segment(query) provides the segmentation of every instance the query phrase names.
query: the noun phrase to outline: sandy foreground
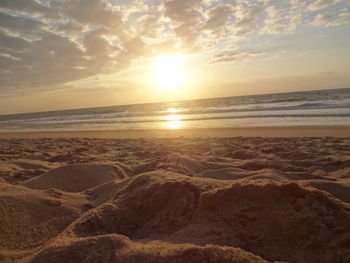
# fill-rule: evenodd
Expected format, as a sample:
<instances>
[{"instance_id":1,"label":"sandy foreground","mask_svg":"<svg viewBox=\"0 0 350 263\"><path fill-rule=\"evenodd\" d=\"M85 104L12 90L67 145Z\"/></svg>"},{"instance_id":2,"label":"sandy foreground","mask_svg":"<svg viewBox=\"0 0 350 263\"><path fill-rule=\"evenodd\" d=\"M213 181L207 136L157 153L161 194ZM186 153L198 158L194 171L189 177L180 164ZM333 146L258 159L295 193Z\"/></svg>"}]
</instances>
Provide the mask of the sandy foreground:
<instances>
[{"instance_id":1,"label":"sandy foreground","mask_svg":"<svg viewBox=\"0 0 350 263\"><path fill-rule=\"evenodd\" d=\"M145 139L79 138L43 138L32 136L36 138L0 138L0 262L199 262L277 262L324 263L350 262L350 137L331 138L327 137L268 138L258 137L206 138L149 138Z\"/></svg>"}]
</instances>

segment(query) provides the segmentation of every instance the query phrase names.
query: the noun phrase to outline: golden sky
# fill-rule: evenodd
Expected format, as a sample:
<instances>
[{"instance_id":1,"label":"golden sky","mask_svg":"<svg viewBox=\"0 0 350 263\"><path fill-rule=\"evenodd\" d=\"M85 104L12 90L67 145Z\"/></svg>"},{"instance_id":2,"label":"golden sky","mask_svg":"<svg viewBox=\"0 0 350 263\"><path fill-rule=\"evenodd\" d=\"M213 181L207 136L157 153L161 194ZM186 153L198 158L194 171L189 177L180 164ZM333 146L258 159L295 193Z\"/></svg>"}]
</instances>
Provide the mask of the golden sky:
<instances>
[{"instance_id":1,"label":"golden sky","mask_svg":"<svg viewBox=\"0 0 350 263\"><path fill-rule=\"evenodd\" d=\"M0 0L0 114L138 103L253 94L350 87L350 0L280 0L229 0L225 1L197 0L142 1L138 0Z\"/></svg>"}]
</instances>

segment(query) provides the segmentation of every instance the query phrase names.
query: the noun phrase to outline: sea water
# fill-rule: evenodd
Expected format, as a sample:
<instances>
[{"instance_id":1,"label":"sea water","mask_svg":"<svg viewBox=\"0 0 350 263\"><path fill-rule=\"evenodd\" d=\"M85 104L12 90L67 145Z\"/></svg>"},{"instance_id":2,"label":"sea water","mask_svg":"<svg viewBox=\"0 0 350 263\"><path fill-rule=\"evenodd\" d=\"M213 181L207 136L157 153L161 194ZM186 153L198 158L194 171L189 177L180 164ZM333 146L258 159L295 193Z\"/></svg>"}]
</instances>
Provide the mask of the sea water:
<instances>
[{"instance_id":1,"label":"sea water","mask_svg":"<svg viewBox=\"0 0 350 263\"><path fill-rule=\"evenodd\" d=\"M0 115L0 131L4 132L17 131L48 131L71 130L114 130L137 129L152 129L207 128L254 127L323 126L350 126L350 88L346 89L340 89L259 95L192 100L171 102L125 105L105 107L55 111L46 112L5 115Z\"/></svg>"}]
</instances>

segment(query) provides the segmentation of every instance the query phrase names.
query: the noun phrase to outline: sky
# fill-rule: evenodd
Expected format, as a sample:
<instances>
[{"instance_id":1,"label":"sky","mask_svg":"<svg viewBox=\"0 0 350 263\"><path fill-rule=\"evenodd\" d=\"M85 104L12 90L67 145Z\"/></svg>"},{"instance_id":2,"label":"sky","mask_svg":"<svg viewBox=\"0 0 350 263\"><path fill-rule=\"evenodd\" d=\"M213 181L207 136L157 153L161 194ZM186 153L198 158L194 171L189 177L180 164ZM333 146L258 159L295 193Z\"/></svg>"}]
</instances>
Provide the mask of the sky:
<instances>
[{"instance_id":1,"label":"sky","mask_svg":"<svg viewBox=\"0 0 350 263\"><path fill-rule=\"evenodd\" d=\"M350 87L350 0L220 0L171 0L167 1L149 0L0 0L0 114L54 110L78 108L203 98ZM179 61L179 66L174 66L174 60Z\"/></svg>"}]
</instances>

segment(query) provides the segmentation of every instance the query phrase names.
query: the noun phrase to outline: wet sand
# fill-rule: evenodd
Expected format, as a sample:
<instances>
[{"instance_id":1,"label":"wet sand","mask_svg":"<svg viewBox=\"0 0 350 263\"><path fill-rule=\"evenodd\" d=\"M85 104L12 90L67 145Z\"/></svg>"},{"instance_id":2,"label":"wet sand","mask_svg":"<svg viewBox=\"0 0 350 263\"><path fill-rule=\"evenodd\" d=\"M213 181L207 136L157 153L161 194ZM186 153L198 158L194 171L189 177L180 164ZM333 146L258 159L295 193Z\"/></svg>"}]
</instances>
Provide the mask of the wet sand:
<instances>
[{"instance_id":1,"label":"wet sand","mask_svg":"<svg viewBox=\"0 0 350 263\"><path fill-rule=\"evenodd\" d=\"M236 137L240 136L245 137L345 137L350 136L350 127L345 126L341 127L328 127L258 127L226 128L193 129L174 129L136 130L102 130L80 131L61 131L57 132L53 131L19 132L0 132L0 138L159 138L188 137L217 137L221 138L228 137Z\"/></svg>"},{"instance_id":2,"label":"wet sand","mask_svg":"<svg viewBox=\"0 0 350 263\"><path fill-rule=\"evenodd\" d=\"M0 138L0 262L296 262L300 263L325 262L350 262L350 137L345 136L345 130L332 135L340 137L317 137L319 133L296 135L290 138L282 138L291 133L280 134L281 138L267 137L268 130L256 129L260 132L253 137L235 137L229 138L211 137L204 131L196 138L192 137L128 139L115 138L113 132L105 132L106 138L82 138L93 133L70 134L71 138L54 138L45 133L27 138ZM69 137L67 133L61 133L62 137Z\"/></svg>"}]
</instances>

